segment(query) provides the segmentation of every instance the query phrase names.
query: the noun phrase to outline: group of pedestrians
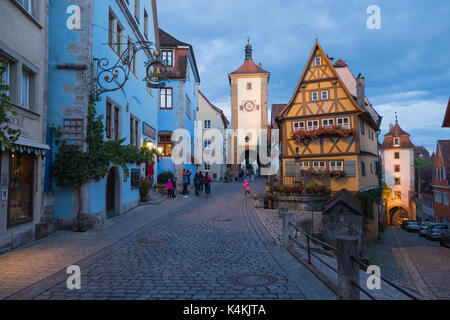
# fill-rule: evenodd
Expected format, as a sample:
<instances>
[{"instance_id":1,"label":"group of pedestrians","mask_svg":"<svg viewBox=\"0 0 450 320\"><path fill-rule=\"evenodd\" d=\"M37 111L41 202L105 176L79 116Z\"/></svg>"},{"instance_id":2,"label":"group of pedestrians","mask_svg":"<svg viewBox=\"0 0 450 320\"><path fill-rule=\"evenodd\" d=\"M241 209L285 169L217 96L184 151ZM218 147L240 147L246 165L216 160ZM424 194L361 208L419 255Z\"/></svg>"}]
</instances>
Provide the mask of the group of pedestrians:
<instances>
[{"instance_id":1,"label":"group of pedestrians","mask_svg":"<svg viewBox=\"0 0 450 320\"><path fill-rule=\"evenodd\" d=\"M204 176L202 172L197 172L193 180L195 189L195 195L200 197L200 192L204 192L207 198L211 198L211 185L212 181L211 176L206 172ZM191 179L192 171L184 169L182 174L183 180L183 197L187 198L189 193L189 187L191 183ZM176 178L170 179L166 184L166 188L168 195L168 199L174 199L176 196Z\"/></svg>"}]
</instances>

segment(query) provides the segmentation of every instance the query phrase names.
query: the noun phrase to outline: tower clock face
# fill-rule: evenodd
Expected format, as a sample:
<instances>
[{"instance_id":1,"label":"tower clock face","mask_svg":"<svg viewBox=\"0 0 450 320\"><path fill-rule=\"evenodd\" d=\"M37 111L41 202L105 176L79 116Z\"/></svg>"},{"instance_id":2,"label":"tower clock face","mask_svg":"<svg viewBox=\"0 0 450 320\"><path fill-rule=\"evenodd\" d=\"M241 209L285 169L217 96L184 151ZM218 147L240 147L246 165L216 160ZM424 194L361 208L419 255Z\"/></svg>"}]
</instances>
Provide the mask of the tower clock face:
<instances>
[{"instance_id":1,"label":"tower clock face","mask_svg":"<svg viewBox=\"0 0 450 320\"><path fill-rule=\"evenodd\" d=\"M248 101L244 103L244 109L249 112L253 111L255 109L255 105L254 102L250 101Z\"/></svg>"}]
</instances>

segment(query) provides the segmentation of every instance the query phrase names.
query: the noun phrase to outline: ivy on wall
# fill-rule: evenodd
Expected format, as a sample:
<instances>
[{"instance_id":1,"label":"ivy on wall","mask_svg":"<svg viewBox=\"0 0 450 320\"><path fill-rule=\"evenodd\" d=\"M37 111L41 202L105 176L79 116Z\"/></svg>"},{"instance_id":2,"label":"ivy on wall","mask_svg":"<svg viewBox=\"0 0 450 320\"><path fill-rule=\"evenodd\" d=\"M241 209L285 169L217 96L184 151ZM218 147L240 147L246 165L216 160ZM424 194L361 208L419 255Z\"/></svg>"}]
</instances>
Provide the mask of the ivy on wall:
<instances>
[{"instance_id":1,"label":"ivy on wall","mask_svg":"<svg viewBox=\"0 0 450 320\"><path fill-rule=\"evenodd\" d=\"M8 94L9 87L6 83L4 77L6 73L6 61L0 59L0 144L6 146L10 147L13 143L17 141L21 134L21 129L14 129L10 127L11 121L8 115L8 111L12 113L14 116L18 116L16 112L12 110L12 106L9 102L10 98Z\"/></svg>"},{"instance_id":2,"label":"ivy on wall","mask_svg":"<svg viewBox=\"0 0 450 320\"><path fill-rule=\"evenodd\" d=\"M375 216L374 211L374 204L378 204L381 202L383 194L383 189L381 188L382 184L382 169L379 161L376 161L376 171L378 179L378 187L375 189L357 193L357 197L360 202L362 211L366 219L374 219Z\"/></svg>"},{"instance_id":3,"label":"ivy on wall","mask_svg":"<svg viewBox=\"0 0 450 320\"><path fill-rule=\"evenodd\" d=\"M63 139L60 128L52 127L52 129L55 133L55 143L58 148L52 168L53 175L57 178L57 185L63 188L77 188L82 184L90 180L99 181L107 176L111 164L117 165L121 167L125 175L129 176L129 170L127 164L155 163L155 157L160 156L159 152L154 149L150 150L145 147L140 147L129 145L123 145L125 139L114 141L105 141L104 136L105 129L103 123L103 116L96 113L96 105L99 100L97 93L90 94L90 103L88 109L87 129L86 140L87 150L82 150L81 146L69 143Z\"/></svg>"}]
</instances>

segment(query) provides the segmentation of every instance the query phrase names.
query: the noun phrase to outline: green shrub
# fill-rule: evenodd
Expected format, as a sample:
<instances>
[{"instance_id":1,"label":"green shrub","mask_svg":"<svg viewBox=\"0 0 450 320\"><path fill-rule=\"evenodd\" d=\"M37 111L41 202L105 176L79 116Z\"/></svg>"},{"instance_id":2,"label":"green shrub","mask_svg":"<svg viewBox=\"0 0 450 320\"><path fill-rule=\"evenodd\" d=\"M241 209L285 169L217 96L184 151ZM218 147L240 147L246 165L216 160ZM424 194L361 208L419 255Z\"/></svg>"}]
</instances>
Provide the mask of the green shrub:
<instances>
[{"instance_id":1,"label":"green shrub","mask_svg":"<svg viewBox=\"0 0 450 320\"><path fill-rule=\"evenodd\" d=\"M165 171L167 172L163 172L157 176L157 179L158 183L165 183L169 181L169 180L174 178L174 176L173 172L169 171Z\"/></svg>"},{"instance_id":2,"label":"green shrub","mask_svg":"<svg viewBox=\"0 0 450 320\"><path fill-rule=\"evenodd\" d=\"M147 202L147 196L149 192L151 187L150 183L147 179L143 179L140 186L140 193L141 201L145 202L146 200Z\"/></svg>"}]
</instances>

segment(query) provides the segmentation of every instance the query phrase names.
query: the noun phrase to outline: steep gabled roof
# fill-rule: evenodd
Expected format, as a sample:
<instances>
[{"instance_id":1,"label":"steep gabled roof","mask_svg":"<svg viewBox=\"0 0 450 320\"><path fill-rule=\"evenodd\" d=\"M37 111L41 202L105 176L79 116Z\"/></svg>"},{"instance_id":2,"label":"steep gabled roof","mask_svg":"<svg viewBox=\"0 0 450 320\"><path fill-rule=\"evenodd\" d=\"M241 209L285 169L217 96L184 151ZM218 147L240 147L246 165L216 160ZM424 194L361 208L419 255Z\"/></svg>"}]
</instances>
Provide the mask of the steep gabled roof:
<instances>
[{"instance_id":1,"label":"steep gabled roof","mask_svg":"<svg viewBox=\"0 0 450 320\"><path fill-rule=\"evenodd\" d=\"M254 63L253 60L249 59L247 60L245 60L243 64L238 69L231 73L229 74L250 74L265 73L270 74L268 73L270 72L266 71L259 66Z\"/></svg>"},{"instance_id":2,"label":"steep gabled roof","mask_svg":"<svg viewBox=\"0 0 450 320\"><path fill-rule=\"evenodd\" d=\"M443 122L442 127L449 127L450 129L450 97L449 99L446 111Z\"/></svg>"},{"instance_id":3,"label":"steep gabled roof","mask_svg":"<svg viewBox=\"0 0 450 320\"><path fill-rule=\"evenodd\" d=\"M450 140L438 140L438 142L437 142L444 167L447 175L447 179L450 180Z\"/></svg>"},{"instance_id":4,"label":"steep gabled roof","mask_svg":"<svg viewBox=\"0 0 450 320\"><path fill-rule=\"evenodd\" d=\"M166 32L160 28L159 29L159 36L160 46L163 47L173 47L184 46L188 46L190 45L181 41L180 41Z\"/></svg>"},{"instance_id":5,"label":"steep gabled roof","mask_svg":"<svg viewBox=\"0 0 450 320\"><path fill-rule=\"evenodd\" d=\"M326 61L325 62L330 66L332 71L337 79L343 84L343 88L349 97L352 97L352 95L349 91L349 89L339 74L331 61L327 56L318 41L316 40L312 50L299 80L289 103L282 109L278 115L278 117L283 115L290 109L294 102L296 97L299 92L300 87L303 81L312 62L313 57L316 51L319 50ZM358 105L354 99L350 99L354 104L357 109L363 112L367 112L368 111ZM355 87L356 89L356 84Z\"/></svg>"},{"instance_id":6,"label":"steep gabled roof","mask_svg":"<svg viewBox=\"0 0 450 320\"><path fill-rule=\"evenodd\" d=\"M414 144L412 143L410 139L410 135L401 128L397 122L395 125L391 127L389 133L385 134L385 138L380 148L382 149L401 148L415 148ZM397 138L395 137L400 138L400 142L399 146L395 146L394 143L394 138Z\"/></svg>"},{"instance_id":7,"label":"steep gabled roof","mask_svg":"<svg viewBox=\"0 0 450 320\"><path fill-rule=\"evenodd\" d=\"M224 128L227 129L229 125L229 121L228 120L224 114L223 110L219 108L212 104L206 96L199 90L198 91L199 93L205 100L210 106L210 107L218 113L220 114L222 121L224 125Z\"/></svg>"}]
</instances>

